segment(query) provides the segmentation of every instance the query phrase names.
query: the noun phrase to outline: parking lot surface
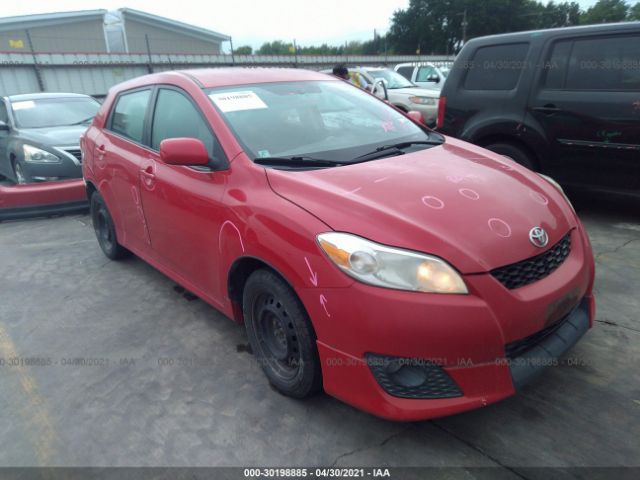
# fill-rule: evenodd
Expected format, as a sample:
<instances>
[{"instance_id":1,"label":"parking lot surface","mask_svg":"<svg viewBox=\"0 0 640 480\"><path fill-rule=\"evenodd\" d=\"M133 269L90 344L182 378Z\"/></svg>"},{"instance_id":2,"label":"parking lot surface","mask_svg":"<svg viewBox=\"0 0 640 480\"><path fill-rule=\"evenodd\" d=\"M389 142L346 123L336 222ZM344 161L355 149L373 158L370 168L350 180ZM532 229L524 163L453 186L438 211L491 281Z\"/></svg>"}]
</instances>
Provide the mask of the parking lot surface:
<instances>
[{"instance_id":1,"label":"parking lot surface","mask_svg":"<svg viewBox=\"0 0 640 480\"><path fill-rule=\"evenodd\" d=\"M560 364L516 396L483 409L443 419L411 423L395 423L372 417L323 394L303 402L289 399L272 390L248 350L244 328L227 319L136 257L118 263L107 260L99 249L88 215L81 215L0 223L0 360L0 466L232 466L261 465L500 467L500 478L547 478L547 472L527 467L640 466L640 217L638 203L583 198L576 205L592 240L597 266L596 283L597 323Z\"/></svg>"}]
</instances>

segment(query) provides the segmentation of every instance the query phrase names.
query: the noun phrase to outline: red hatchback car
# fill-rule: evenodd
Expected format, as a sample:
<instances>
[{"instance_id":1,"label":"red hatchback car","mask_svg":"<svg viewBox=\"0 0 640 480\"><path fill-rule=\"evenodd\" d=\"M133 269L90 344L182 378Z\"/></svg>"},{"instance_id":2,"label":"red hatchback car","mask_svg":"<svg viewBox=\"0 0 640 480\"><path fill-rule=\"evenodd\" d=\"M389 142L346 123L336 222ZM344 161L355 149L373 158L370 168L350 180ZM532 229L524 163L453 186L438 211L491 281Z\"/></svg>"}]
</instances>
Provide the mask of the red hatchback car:
<instances>
[{"instance_id":1,"label":"red hatchback car","mask_svg":"<svg viewBox=\"0 0 640 480\"><path fill-rule=\"evenodd\" d=\"M114 87L81 142L84 174L98 244L109 258L118 259L131 251L237 322L244 322L252 349L270 382L283 394L300 398L322 390L377 416L398 420L428 419L480 407L512 395L570 348L592 325L595 307L593 294L594 262L588 238L573 209L557 184L493 152L435 133L374 96L337 79L311 71L280 69L212 69L153 74Z\"/></svg>"}]
</instances>

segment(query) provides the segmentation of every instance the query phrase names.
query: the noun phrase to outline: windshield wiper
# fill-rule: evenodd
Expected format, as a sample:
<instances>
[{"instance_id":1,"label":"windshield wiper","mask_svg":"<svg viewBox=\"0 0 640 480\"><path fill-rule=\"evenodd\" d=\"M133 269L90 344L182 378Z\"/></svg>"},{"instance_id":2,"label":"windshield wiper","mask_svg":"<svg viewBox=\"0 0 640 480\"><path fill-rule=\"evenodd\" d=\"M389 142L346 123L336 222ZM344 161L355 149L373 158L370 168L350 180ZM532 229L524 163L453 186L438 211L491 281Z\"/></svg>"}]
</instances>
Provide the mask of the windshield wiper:
<instances>
[{"instance_id":1,"label":"windshield wiper","mask_svg":"<svg viewBox=\"0 0 640 480\"><path fill-rule=\"evenodd\" d=\"M404 154L402 150L414 145L429 145L434 146L441 145L442 141L407 141L394 144L380 146L371 152L366 153L355 158L354 162L361 161L371 160L384 157L384 156L399 155Z\"/></svg>"},{"instance_id":2,"label":"windshield wiper","mask_svg":"<svg viewBox=\"0 0 640 480\"><path fill-rule=\"evenodd\" d=\"M74 126L83 124L92 120L95 116L96 115L92 116L91 116L80 121L68 124L66 125L69 126Z\"/></svg>"},{"instance_id":3,"label":"windshield wiper","mask_svg":"<svg viewBox=\"0 0 640 480\"><path fill-rule=\"evenodd\" d=\"M332 167L344 165L344 163L342 162L320 159L304 156L293 156L289 157L263 157L254 159L254 163L265 166L273 166L278 167L278 166L295 168L302 167Z\"/></svg>"}]
</instances>

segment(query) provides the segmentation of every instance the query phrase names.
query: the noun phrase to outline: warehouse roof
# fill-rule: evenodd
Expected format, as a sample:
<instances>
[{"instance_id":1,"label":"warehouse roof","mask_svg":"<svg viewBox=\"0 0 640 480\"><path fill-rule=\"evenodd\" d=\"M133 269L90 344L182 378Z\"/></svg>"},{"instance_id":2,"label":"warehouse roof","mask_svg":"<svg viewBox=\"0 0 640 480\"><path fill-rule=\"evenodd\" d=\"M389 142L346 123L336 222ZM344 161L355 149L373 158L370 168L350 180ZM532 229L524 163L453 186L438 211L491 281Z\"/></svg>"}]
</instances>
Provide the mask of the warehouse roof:
<instances>
[{"instance_id":1,"label":"warehouse roof","mask_svg":"<svg viewBox=\"0 0 640 480\"><path fill-rule=\"evenodd\" d=\"M159 26L175 32L192 36L198 38L207 37L213 40L224 41L230 40L229 36L207 29L195 26L145 12L129 8L123 8L119 10L125 19L133 19L140 22L149 24L153 26Z\"/></svg>"},{"instance_id":2,"label":"warehouse roof","mask_svg":"<svg viewBox=\"0 0 640 480\"><path fill-rule=\"evenodd\" d=\"M103 9L97 10L90 10L66 12L50 13L28 15L7 17L0 18L0 31L19 29L31 28L56 25L81 20L98 19L102 19L107 11Z\"/></svg>"}]
</instances>

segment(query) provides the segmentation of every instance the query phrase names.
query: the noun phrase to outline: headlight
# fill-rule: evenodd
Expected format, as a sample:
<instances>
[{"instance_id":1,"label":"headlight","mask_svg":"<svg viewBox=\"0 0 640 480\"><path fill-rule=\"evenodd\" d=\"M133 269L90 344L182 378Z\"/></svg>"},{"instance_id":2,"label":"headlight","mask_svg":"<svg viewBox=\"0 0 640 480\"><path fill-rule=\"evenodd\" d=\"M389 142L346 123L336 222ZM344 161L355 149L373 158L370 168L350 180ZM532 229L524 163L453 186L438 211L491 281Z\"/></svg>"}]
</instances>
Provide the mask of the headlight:
<instances>
[{"instance_id":1,"label":"headlight","mask_svg":"<svg viewBox=\"0 0 640 480\"><path fill-rule=\"evenodd\" d=\"M53 154L43 150L30 145L23 145L24 161L32 163L60 163L60 158Z\"/></svg>"},{"instance_id":2,"label":"headlight","mask_svg":"<svg viewBox=\"0 0 640 480\"><path fill-rule=\"evenodd\" d=\"M546 175L538 173L539 177L540 176L556 188L563 196L574 212L575 212L575 210L571 202L562 188L559 183L552 178Z\"/></svg>"},{"instance_id":3,"label":"headlight","mask_svg":"<svg viewBox=\"0 0 640 480\"><path fill-rule=\"evenodd\" d=\"M442 259L425 254L384 246L354 235L343 233L332 232L318 235L317 240L321 248L338 267L347 274L364 283L382 287L405 290L438 293L467 294L468 290L459 273Z\"/></svg>"},{"instance_id":4,"label":"headlight","mask_svg":"<svg viewBox=\"0 0 640 480\"><path fill-rule=\"evenodd\" d=\"M433 98L429 97L415 96L411 96L410 98L409 96L409 101L415 104L426 105L436 105L436 100Z\"/></svg>"}]
</instances>

